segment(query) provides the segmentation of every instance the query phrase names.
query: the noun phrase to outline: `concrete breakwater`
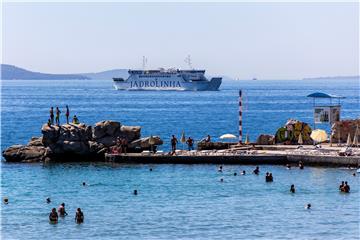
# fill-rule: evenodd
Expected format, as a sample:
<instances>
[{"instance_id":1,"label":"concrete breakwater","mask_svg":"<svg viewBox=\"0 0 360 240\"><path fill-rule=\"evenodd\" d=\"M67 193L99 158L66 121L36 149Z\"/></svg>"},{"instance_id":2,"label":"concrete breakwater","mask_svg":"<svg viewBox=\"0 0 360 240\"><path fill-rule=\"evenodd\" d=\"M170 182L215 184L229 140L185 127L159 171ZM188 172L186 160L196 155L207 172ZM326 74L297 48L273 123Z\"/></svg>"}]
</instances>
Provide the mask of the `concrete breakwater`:
<instances>
[{"instance_id":1,"label":"concrete breakwater","mask_svg":"<svg viewBox=\"0 0 360 240\"><path fill-rule=\"evenodd\" d=\"M173 155L151 154L136 154L118 155L106 154L105 157L106 161L120 163L129 163L144 164L148 163L155 164L239 164L243 165L248 164L254 165L267 164L277 165L294 164L298 164L301 160L305 165L320 166L329 166L360 167L360 156L334 156L312 155L305 155L293 153L287 153L281 154L269 151L265 153L245 154L231 154L209 155L204 155L200 154L194 155Z\"/></svg>"},{"instance_id":2,"label":"concrete breakwater","mask_svg":"<svg viewBox=\"0 0 360 240\"><path fill-rule=\"evenodd\" d=\"M7 162L31 162L54 161L99 161L104 160L104 155L111 147L115 145L118 139L125 139L127 143L127 150L130 152L140 152L150 149L149 141L149 137L141 138L141 126L127 126L123 125L119 122L113 121L103 121L96 123L94 127L83 124L65 124L60 126L44 124L41 129L42 137L33 137L27 145L14 145L4 150L2 154ZM155 147L164 143L159 137L153 136L153 144Z\"/></svg>"}]
</instances>

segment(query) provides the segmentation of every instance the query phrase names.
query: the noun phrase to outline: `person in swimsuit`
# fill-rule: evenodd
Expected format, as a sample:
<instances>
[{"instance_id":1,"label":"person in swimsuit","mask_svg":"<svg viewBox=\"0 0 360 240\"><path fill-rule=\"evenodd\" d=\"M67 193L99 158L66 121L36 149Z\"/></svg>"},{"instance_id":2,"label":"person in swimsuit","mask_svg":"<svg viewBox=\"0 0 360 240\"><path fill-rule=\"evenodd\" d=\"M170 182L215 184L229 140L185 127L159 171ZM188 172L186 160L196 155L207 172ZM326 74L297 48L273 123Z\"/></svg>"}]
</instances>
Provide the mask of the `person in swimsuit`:
<instances>
[{"instance_id":1,"label":"person in swimsuit","mask_svg":"<svg viewBox=\"0 0 360 240\"><path fill-rule=\"evenodd\" d=\"M340 187L339 185L339 189L341 192L344 186L344 181L342 181Z\"/></svg>"},{"instance_id":2,"label":"person in swimsuit","mask_svg":"<svg viewBox=\"0 0 360 240\"><path fill-rule=\"evenodd\" d=\"M51 107L50 110L50 115L51 125L55 124L54 123L54 114L53 107Z\"/></svg>"},{"instance_id":3,"label":"person in swimsuit","mask_svg":"<svg viewBox=\"0 0 360 240\"><path fill-rule=\"evenodd\" d=\"M80 224L84 222L84 215L80 208L77 208L77 211L75 217L75 222L78 224Z\"/></svg>"},{"instance_id":4,"label":"person in swimsuit","mask_svg":"<svg viewBox=\"0 0 360 240\"><path fill-rule=\"evenodd\" d=\"M176 150L176 145L178 142L177 137L176 139L175 135L172 135L171 144L172 150L172 154L174 154Z\"/></svg>"},{"instance_id":5,"label":"person in swimsuit","mask_svg":"<svg viewBox=\"0 0 360 240\"><path fill-rule=\"evenodd\" d=\"M65 203L63 203L59 206L58 210L60 217L64 217L64 216L68 215L65 209Z\"/></svg>"},{"instance_id":6,"label":"person in swimsuit","mask_svg":"<svg viewBox=\"0 0 360 240\"><path fill-rule=\"evenodd\" d=\"M66 115L66 120L67 124L69 124L69 120L70 112L67 104L66 107L66 112L65 117Z\"/></svg>"},{"instance_id":7,"label":"person in swimsuit","mask_svg":"<svg viewBox=\"0 0 360 240\"><path fill-rule=\"evenodd\" d=\"M60 125L60 114L61 112L57 106L56 109L56 115L55 122L56 120L56 125Z\"/></svg>"},{"instance_id":8,"label":"person in swimsuit","mask_svg":"<svg viewBox=\"0 0 360 240\"><path fill-rule=\"evenodd\" d=\"M189 137L186 142L187 146L188 144L188 149L189 151L194 150L193 142L194 142L192 138L190 137Z\"/></svg>"},{"instance_id":9,"label":"person in swimsuit","mask_svg":"<svg viewBox=\"0 0 360 240\"><path fill-rule=\"evenodd\" d=\"M292 184L290 190L291 193L295 193L295 189L294 184Z\"/></svg>"},{"instance_id":10,"label":"person in swimsuit","mask_svg":"<svg viewBox=\"0 0 360 240\"><path fill-rule=\"evenodd\" d=\"M55 209L54 207L49 215L49 219L50 223L57 223L58 221L58 215L56 211L56 207Z\"/></svg>"},{"instance_id":11,"label":"person in swimsuit","mask_svg":"<svg viewBox=\"0 0 360 240\"><path fill-rule=\"evenodd\" d=\"M258 175L260 171L258 166L257 165L253 172L254 174Z\"/></svg>"}]
</instances>

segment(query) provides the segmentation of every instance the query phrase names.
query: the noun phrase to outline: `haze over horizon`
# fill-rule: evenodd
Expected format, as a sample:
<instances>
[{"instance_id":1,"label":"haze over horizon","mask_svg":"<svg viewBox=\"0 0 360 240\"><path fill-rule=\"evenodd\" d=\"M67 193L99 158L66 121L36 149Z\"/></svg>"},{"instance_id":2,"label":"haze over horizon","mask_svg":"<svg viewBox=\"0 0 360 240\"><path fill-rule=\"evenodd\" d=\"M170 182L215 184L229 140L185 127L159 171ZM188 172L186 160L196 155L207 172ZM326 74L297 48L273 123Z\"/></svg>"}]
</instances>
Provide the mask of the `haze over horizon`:
<instances>
[{"instance_id":1,"label":"haze over horizon","mask_svg":"<svg viewBox=\"0 0 360 240\"><path fill-rule=\"evenodd\" d=\"M192 57L193 67L206 69L209 74L227 75L233 78L248 79L255 77L261 79L298 79L310 77L337 76L359 76L359 3L169 3L3 3L2 26L2 62L34 71L52 73L71 73L94 72L120 68L142 68L142 56L146 56L148 60L147 68L171 67L180 68L188 68L184 60L189 53Z\"/></svg>"}]
</instances>

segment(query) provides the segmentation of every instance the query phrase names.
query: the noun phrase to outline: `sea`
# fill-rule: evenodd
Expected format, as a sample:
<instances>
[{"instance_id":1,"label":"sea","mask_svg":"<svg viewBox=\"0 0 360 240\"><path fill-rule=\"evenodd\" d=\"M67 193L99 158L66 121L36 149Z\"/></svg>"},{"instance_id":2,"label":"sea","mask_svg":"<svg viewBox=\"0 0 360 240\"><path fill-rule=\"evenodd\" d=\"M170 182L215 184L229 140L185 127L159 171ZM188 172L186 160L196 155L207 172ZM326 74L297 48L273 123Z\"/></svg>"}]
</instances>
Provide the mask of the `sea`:
<instances>
[{"instance_id":1,"label":"sea","mask_svg":"<svg viewBox=\"0 0 360 240\"><path fill-rule=\"evenodd\" d=\"M223 172L217 172L218 166L209 164L199 165L174 165L85 163L17 164L1 161L1 197L10 199L8 204L1 203L1 239L345 239L359 239L360 234L359 175L353 176L357 169L305 166L304 171L294 167L290 170L282 166L260 165L260 175L251 174L254 165L226 165ZM69 105L71 115L76 114L81 122L91 125L103 120L115 120L124 125L142 126L141 136L158 135L165 141L160 150L169 151L170 136L174 134L179 138L183 132L197 141L209 134L213 141L218 141L220 136L228 133L238 135L239 114L238 110L239 90L243 91L243 132L254 142L259 134L273 134L290 119L297 119L309 123L313 128L313 99L306 96L314 92L324 92L345 97L340 100L342 119L360 118L359 79L338 78L331 79L224 81L219 91L211 92L145 91L115 91L110 80L1 80L1 151L13 144L26 144L32 136L41 136L41 125L47 122L50 106L57 107L65 113L65 105ZM58 224L49 224L48 216L52 208L64 203L69 216L60 219ZM86 221L79 226L73 219L77 208L82 208ZM339 194L338 187L341 181L347 181L351 187L351 194ZM273 172L274 183L265 183L264 172ZM330 99L315 100L317 105L329 105ZM316 128L331 130L329 124L316 124ZM291 184L295 184L296 194L291 194L289 190ZM312 205L311 209L304 209L308 202ZM247 175L239 175L244 169ZM331 104L339 103L335 98ZM132 194L136 188L138 195ZM45 201L49 196L51 203ZM61 122L66 121L62 115ZM178 148L186 148L180 144Z\"/></svg>"}]
</instances>

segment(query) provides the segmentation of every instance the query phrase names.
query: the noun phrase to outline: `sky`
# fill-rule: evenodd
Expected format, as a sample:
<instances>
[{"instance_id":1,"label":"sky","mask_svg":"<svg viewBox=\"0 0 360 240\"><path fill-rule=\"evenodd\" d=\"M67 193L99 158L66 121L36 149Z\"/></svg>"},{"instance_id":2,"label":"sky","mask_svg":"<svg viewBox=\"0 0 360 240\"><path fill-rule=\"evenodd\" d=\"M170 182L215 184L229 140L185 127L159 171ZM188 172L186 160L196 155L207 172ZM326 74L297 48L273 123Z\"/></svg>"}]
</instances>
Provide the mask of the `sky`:
<instances>
[{"instance_id":1,"label":"sky","mask_svg":"<svg viewBox=\"0 0 360 240\"><path fill-rule=\"evenodd\" d=\"M142 68L142 57L147 56L147 69L168 68L172 67L184 69L188 67L184 60L189 54L194 68L206 69L210 75L224 75L241 79L299 79L307 77L359 75L359 3L225 3L12 3L6 2L2 8L2 63L11 64L31 70L52 73L71 73L94 72L118 68Z\"/></svg>"}]
</instances>

